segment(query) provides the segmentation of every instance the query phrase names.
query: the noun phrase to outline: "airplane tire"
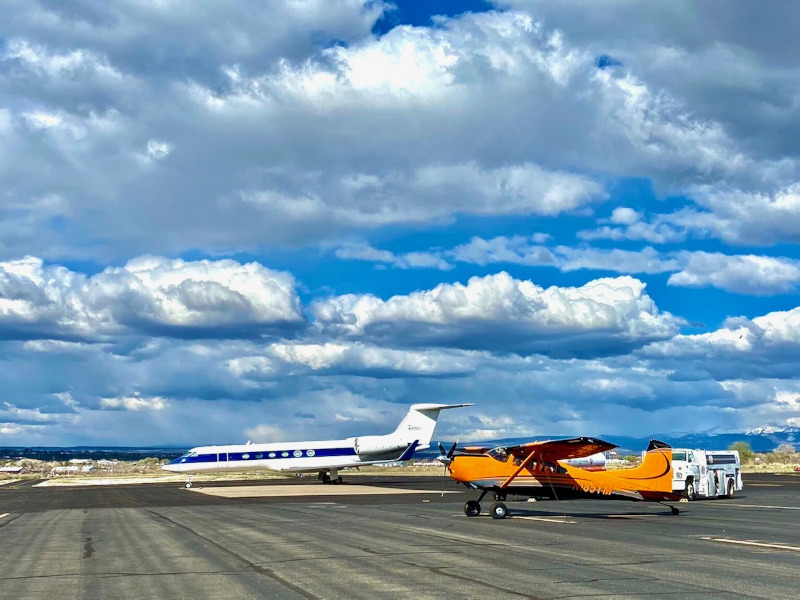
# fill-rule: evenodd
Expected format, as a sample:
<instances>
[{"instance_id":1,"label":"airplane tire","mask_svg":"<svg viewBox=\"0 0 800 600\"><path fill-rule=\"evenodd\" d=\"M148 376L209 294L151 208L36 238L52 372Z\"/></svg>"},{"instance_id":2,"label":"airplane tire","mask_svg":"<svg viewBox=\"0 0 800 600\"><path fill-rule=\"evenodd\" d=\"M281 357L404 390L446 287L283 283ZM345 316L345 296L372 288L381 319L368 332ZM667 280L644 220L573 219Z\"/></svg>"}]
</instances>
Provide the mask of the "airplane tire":
<instances>
[{"instance_id":1,"label":"airplane tire","mask_svg":"<svg viewBox=\"0 0 800 600\"><path fill-rule=\"evenodd\" d=\"M465 503L464 508L464 512L467 517L474 517L479 516L481 511L481 507L479 502L475 500L470 500Z\"/></svg>"},{"instance_id":2,"label":"airplane tire","mask_svg":"<svg viewBox=\"0 0 800 600\"><path fill-rule=\"evenodd\" d=\"M686 481L686 487L685 491L687 500L692 502L696 497L696 493L693 481Z\"/></svg>"},{"instance_id":3,"label":"airplane tire","mask_svg":"<svg viewBox=\"0 0 800 600\"><path fill-rule=\"evenodd\" d=\"M325 473L324 475L323 473L322 482L325 484L330 484L331 482L331 478L329 474Z\"/></svg>"},{"instance_id":4,"label":"airplane tire","mask_svg":"<svg viewBox=\"0 0 800 600\"><path fill-rule=\"evenodd\" d=\"M497 502L492 505L490 512L492 519L504 519L508 515L508 511L506 505L501 502Z\"/></svg>"},{"instance_id":5,"label":"airplane tire","mask_svg":"<svg viewBox=\"0 0 800 600\"><path fill-rule=\"evenodd\" d=\"M332 483L337 485L342 484L343 479L341 478L343 477L339 476L336 478L331 480Z\"/></svg>"},{"instance_id":6,"label":"airplane tire","mask_svg":"<svg viewBox=\"0 0 800 600\"><path fill-rule=\"evenodd\" d=\"M735 488L733 480L728 480L727 489L727 495L726 493L727 498L734 498L735 492Z\"/></svg>"}]
</instances>

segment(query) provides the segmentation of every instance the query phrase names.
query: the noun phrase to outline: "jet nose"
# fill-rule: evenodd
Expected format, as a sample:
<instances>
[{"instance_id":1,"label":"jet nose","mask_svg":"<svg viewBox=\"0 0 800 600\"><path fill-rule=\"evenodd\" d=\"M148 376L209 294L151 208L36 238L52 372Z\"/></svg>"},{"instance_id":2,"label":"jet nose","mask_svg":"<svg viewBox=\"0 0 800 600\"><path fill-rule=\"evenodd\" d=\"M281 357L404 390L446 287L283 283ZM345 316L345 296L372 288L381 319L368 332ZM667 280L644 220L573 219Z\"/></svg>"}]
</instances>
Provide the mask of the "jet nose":
<instances>
[{"instance_id":1,"label":"jet nose","mask_svg":"<svg viewBox=\"0 0 800 600\"><path fill-rule=\"evenodd\" d=\"M176 459L162 466L162 470L173 472L181 472L181 464L180 459Z\"/></svg>"}]
</instances>

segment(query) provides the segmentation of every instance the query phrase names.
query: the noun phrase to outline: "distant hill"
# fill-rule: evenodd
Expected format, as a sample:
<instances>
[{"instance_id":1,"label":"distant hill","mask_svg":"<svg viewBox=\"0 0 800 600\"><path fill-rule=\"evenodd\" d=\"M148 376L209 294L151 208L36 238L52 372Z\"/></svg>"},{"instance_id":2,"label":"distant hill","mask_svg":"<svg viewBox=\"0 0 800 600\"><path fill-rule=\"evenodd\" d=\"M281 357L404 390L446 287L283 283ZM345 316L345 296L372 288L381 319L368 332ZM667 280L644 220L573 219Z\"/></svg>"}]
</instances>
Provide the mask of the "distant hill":
<instances>
[{"instance_id":1,"label":"distant hill","mask_svg":"<svg viewBox=\"0 0 800 600\"><path fill-rule=\"evenodd\" d=\"M754 452L771 452L783 443L792 444L796 451L800 451L800 427L792 426L763 426L739 433L716 433L712 432L655 434L651 436L641 437L606 435L588 436L599 438L617 445L621 453L638 454L647 447L651 438L661 440L675 447L710 449L726 449L735 442L742 441L747 442ZM49 461L64 461L74 458L104 459L134 461L149 457L172 459L181 455L186 450L181 448L128 447L82 447L0 447L0 460L11 460L19 458L31 458ZM461 445L497 446L506 445L514 445L535 440L559 439L571 436L554 435L552 436L535 436L475 442L462 442ZM435 458L439 452L435 441L428 450L415 453L415 459ZM443 444L448 448L452 440Z\"/></svg>"},{"instance_id":2,"label":"distant hill","mask_svg":"<svg viewBox=\"0 0 800 600\"><path fill-rule=\"evenodd\" d=\"M651 438L658 439L676 447L707 449L727 449L731 444L741 441L748 443L754 452L771 452L781 444L786 443L792 444L796 451L800 451L800 427L790 426L764 426L743 432L733 433L697 432L689 433L681 432L657 434L644 437L637 437L599 434L594 437L616 444L621 452L637 454L647 447ZM533 436L522 438L507 438L498 440L475 442L464 442L460 445L492 446L514 445L536 440L558 439L572 436ZM435 443L429 450L416 456L434 456L439 455Z\"/></svg>"},{"instance_id":3,"label":"distant hill","mask_svg":"<svg viewBox=\"0 0 800 600\"><path fill-rule=\"evenodd\" d=\"M181 448L126 447L98 447L80 446L73 447L0 447L0 460L14 460L22 458L34 459L46 461L65 461L74 458L97 460L103 459L109 460L135 461L152 457L163 459L173 459L181 455L186 450Z\"/></svg>"}]
</instances>

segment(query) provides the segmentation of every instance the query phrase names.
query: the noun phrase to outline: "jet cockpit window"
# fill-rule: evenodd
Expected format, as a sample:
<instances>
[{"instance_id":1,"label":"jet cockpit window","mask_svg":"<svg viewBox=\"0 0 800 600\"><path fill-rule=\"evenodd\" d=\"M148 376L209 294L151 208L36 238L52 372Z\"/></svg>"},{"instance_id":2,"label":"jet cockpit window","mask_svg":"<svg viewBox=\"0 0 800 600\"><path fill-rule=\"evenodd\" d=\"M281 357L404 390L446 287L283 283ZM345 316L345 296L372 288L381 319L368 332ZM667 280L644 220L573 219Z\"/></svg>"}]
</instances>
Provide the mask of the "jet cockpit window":
<instances>
[{"instance_id":1,"label":"jet cockpit window","mask_svg":"<svg viewBox=\"0 0 800 600\"><path fill-rule=\"evenodd\" d=\"M178 458L185 458L194 457L198 456L198 453L194 451L191 451L187 452Z\"/></svg>"},{"instance_id":2,"label":"jet cockpit window","mask_svg":"<svg viewBox=\"0 0 800 600\"><path fill-rule=\"evenodd\" d=\"M496 447L489 451L488 455L497 460L501 462L506 462L508 459L508 453L506 447Z\"/></svg>"}]
</instances>

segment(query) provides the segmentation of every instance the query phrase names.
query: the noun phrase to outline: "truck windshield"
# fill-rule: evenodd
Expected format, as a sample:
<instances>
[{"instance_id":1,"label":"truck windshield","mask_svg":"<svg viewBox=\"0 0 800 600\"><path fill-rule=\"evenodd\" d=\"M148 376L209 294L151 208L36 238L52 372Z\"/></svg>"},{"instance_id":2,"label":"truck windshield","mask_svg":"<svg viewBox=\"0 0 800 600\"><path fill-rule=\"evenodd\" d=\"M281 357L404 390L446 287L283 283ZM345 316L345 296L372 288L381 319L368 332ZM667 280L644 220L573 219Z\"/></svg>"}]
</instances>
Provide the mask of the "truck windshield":
<instances>
[{"instance_id":1,"label":"truck windshield","mask_svg":"<svg viewBox=\"0 0 800 600\"><path fill-rule=\"evenodd\" d=\"M685 461L686 459L686 452L684 451L673 451L673 460L678 461Z\"/></svg>"}]
</instances>

